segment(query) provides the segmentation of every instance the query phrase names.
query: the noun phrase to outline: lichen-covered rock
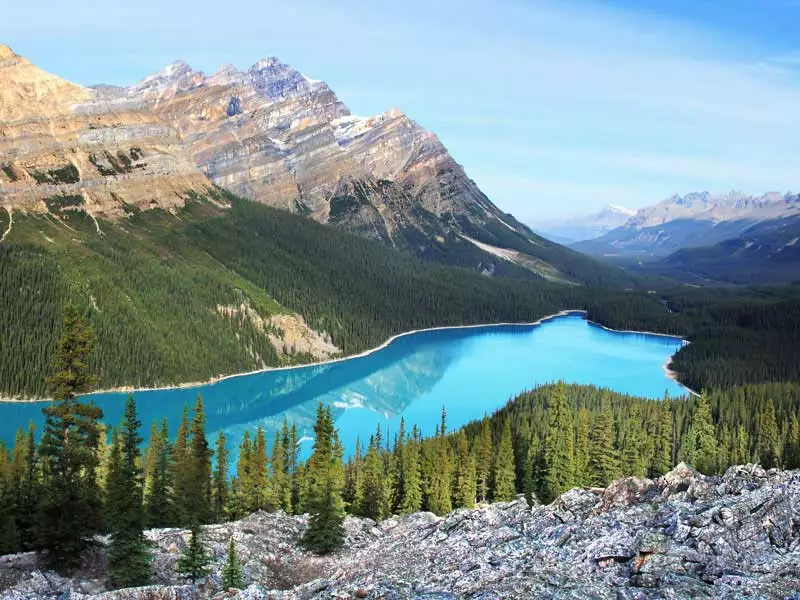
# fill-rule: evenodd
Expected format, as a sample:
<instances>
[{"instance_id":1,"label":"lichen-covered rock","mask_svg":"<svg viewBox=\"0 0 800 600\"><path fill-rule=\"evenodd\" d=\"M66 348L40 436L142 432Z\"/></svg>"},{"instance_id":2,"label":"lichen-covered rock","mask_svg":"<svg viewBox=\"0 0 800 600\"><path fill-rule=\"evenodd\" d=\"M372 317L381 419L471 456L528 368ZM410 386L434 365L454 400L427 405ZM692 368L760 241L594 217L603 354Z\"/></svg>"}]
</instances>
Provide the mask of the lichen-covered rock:
<instances>
[{"instance_id":1,"label":"lichen-covered rock","mask_svg":"<svg viewBox=\"0 0 800 600\"><path fill-rule=\"evenodd\" d=\"M205 527L204 540L214 559L214 574L198 587L182 585L175 573L175 562L189 535L184 530L164 529L147 532L155 547L154 587L104 592L96 573L82 573L72 580L37 570L35 556L29 553L0 558L0 583L5 589L3 597L14 600L54 598L120 600L184 600L206 598L254 600L405 599L441 599L574 598L579 599L800 598L800 472L767 471L751 465L730 468L722 477L705 477L681 464L674 471L654 481L634 478L621 479L604 490L571 490L548 506L530 506L523 497L511 502L455 511L442 518L426 512L377 522L348 517L345 523L346 548L333 556L317 557L304 552L298 545L307 522L307 517L258 512L238 522ZM233 537L245 569L246 590L220 590L219 575L229 538Z\"/></svg>"}]
</instances>

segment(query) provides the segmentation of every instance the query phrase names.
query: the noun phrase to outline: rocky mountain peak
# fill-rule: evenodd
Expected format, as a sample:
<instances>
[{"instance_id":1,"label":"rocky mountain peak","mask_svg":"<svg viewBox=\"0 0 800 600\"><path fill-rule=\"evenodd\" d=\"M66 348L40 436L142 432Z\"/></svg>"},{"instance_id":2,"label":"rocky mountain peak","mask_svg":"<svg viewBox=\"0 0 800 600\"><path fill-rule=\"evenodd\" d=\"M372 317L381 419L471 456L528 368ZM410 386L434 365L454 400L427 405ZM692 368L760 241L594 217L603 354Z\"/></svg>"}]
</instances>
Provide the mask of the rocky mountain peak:
<instances>
[{"instance_id":1,"label":"rocky mountain peak","mask_svg":"<svg viewBox=\"0 0 800 600\"><path fill-rule=\"evenodd\" d=\"M5 60L16 56L12 49L8 46L0 43L0 60Z\"/></svg>"}]
</instances>

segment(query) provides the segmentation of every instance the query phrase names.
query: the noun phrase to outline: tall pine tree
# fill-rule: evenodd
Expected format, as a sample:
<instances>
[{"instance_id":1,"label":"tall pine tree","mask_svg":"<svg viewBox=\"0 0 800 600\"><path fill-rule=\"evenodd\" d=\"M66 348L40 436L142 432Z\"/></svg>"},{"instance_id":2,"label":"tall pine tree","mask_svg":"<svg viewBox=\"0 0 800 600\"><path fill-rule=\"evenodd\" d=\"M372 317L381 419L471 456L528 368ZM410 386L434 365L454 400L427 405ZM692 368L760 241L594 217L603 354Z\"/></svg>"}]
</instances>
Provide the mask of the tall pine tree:
<instances>
[{"instance_id":1,"label":"tall pine tree","mask_svg":"<svg viewBox=\"0 0 800 600\"><path fill-rule=\"evenodd\" d=\"M111 538L108 555L108 572L113 585L120 588L142 586L149 582L152 556L147 541L144 536L143 475L141 471L139 446L142 441L138 433L141 425L137 416L134 398L130 395L126 403L124 415L118 434L112 468L109 474L109 506L113 507Z\"/></svg>"},{"instance_id":2,"label":"tall pine tree","mask_svg":"<svg viewBox=\"0 0 800 600\"><path fill-rule=\"evenodd\" d=\"M97 479L98 452L102 411L94 405L80 402L76 397L89 391L95 380L88 370L88 360L93 344L93 335L74 306L68 305L65 310L64 325L56 355L54 375L48 380L55 402L43 410L45 422L40 449L42 461L42 489L38 505L36 535L39 547L45 551L47 560L51 567L69 572L80 564L82 554L89 546L102 524L101 509L101 494Z\"/></svg>"}]
</instances>

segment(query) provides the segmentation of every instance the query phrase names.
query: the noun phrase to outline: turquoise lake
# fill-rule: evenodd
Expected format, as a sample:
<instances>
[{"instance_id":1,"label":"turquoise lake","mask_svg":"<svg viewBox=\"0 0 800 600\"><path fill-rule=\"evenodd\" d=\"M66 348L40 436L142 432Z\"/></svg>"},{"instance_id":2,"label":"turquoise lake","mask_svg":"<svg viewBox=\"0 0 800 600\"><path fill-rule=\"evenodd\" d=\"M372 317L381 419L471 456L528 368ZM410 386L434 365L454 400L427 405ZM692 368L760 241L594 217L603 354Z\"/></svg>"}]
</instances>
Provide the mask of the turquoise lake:
<instances>
[{"instance_id":1,"label":"turquoise lake","mask_svg":"<svg viewBox=\"0 0 800 600\"><path fill-rule=\"evenodd\" d=\"M509 325L431 330L401 336L373 353L336 362L243 375L191 388L136 391L135 397L146 438L152 421L167 417L174 435L185 403L192 407L199 392L204 398L209 439L214 440L219 430L225 431L231 452L238 448L245 431L264 427L269 442L285 418L297 425L299 435L303 437L303 454L309 451L316 405L320 402L330 405L347 454L351 453L358 437L366 441L379 424L392 436L403 417L409 430L416 423L427 436L433 433L445 406L450 430L497 409L518 393L540 384L562 380L569 383L593 384L620 392L660 399L666 391L672 396L684 395L687 391L667 376L663 365L684 343L677 338L647 334L612 332L587 321L580 313L549 319L539 325ZM0 404L0 439L12 445L16 430L33 420L41 431L43 402ZM119 423L126 393L96 393L89 397L104 410L106 423Z\"/></svg>"}]
</instances>

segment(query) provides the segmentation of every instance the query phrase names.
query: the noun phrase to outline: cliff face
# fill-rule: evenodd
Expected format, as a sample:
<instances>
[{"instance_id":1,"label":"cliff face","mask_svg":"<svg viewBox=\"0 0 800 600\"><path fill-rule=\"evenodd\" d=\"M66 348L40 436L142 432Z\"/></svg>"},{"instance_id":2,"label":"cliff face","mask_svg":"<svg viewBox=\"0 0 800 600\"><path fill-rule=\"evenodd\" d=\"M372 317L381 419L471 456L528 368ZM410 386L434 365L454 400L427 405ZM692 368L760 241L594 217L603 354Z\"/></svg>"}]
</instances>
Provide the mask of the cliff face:
<instances>
[{"instance_id":1,"label":"cliff face","mask_svg":"<svg viewBox=\"0 0 800 600\"><path fill-rule=\"evenodd\" d=\"M239 195L345 227L389 243L402 243L401 233L407 228L426 231L425 215L433 215L444 229L459 228L456 215L479 224L491 220L517 227L484 196L435 136L395 109L374 117L355 117L324 82L312 80L274 58L266 58L242 73L229 65L208 76L179 61L131 88L116 90L116 102L142 105L174 126L183 139L193 162L215 183Z\"/></svg>"},{"instance_id":2,"label":"cliff face","mask_svg":"<svg viewBox=\"0 0 800 600\"><path fill-rule=\"evenodd\" d=\"M213 184L241 196L338 226L434 262L474 269L485 274L529 278L537 276L556 281L597 283L598 278L625 287L631 283L617 272L538 236L495 206L479 189L433 134L396 109L374 117L355 117L324 82L313 80L274 58L263 59L244 72L227 65L209 76L180 61L130 87L100 86L85 88L45 72L4 46L0 46L0 206L11 212L21 210L53 214L75 210L110 219L122 219L140 210L158 208L173 212L196 194L214 198Z\"/></svg>"},{"instance_id":3,"label":"cliff face","mask_svg":"<svg viewBox=\"0 0 800 600\"><path fill-rule=\"evenodd\" d=\"M132 210L154 207L169 209L183 203L188 191L203 191L212 184L192 163L183 150L181 138L175 128L157 115L130 104L107 102L102 93L73 84L43 71L4 46L0 46L0 205L13 210L45 212L54 205L83 208L88 214L119 218Z\"/></svg>"},{"instance_id":4,"label":"cliff face","mask_svg":"<svg viewBox=\"0 0 800 600\"><path fill-rule=\"evenodd\" d=\"M464 223L479 225L493 221L526 234L525 229L503 214L482 194L435 136L397 110L369 118L353 116L324 82L312 80L274 58L263 59L243 73L228 65L209 77L178 61L130 88L107 86L85 88L50 75L4 46L0 48L0 204L13 209L46 211L45 197L81 195L86 212L123 217L125 206L171 208L182 202L188 190L203 190L210 181L241 196L341 226L392 244L405 244L404 231L413 229L424 236L462 230Z\"/></svg>"},{"instance_id":5,"label":"cliff face","mask_svg":"<svg viewBox=\"0 0 800 600\"><path fill-rule=\"evenodd\" d=\"M524 499L468 510L458 510L441 519L425 512L376 523L367 519L346 519L347 547L334 557L312 557L297 548L307 518L259 512L239 522L205 527L205 542L213 554L215 574L200 588L176 585L174 567L179 551L186 543L187 531L155 529L148 534L155 544L155 586L96 595L104 600L202 598L282 599L377 598L584 598L588 599L787 598L800 591L800 472L765 471L752 465L731 468L723 477L705 477L682 465L658 480L630 478L617 481L606 489L572 490L550 505L529 507ZM79 599L101 592L102 560L97 560L82 579L68 580L36 571L32 554L0 558L0 580L6 582L6 599L55 598L71 589L70 598ZM237 595L219 592L218 577L232 535L244 565L248 588Z\"/></svg>"}]
</instances>

